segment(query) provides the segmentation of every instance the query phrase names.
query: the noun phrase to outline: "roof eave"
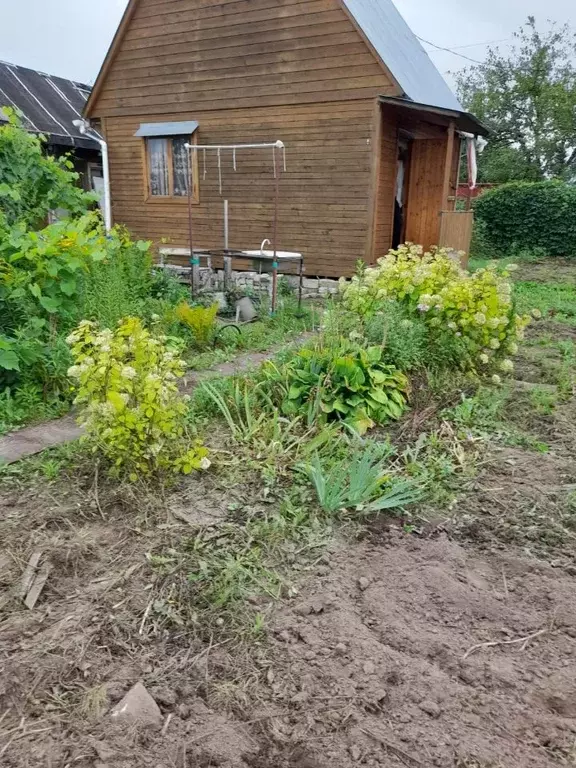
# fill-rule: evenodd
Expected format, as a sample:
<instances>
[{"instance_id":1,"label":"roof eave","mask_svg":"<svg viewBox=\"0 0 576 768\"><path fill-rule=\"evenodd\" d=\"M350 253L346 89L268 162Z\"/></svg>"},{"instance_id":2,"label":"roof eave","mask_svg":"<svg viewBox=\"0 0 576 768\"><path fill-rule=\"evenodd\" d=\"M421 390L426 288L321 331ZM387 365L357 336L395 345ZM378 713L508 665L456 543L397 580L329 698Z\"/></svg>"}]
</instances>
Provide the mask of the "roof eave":
<instances>
[{"instance_id":1,"label":"roof eave","mask_svg":"<svg viewBox=\"0 0 576 768\"><path fill-rule=\"evenodd\" d=\"M483 136L490 136L490 129L486 126L472 114L464 111L454 110L421 103L415 102L407 98L403 98L384 96L380 96L379 100L383 103L418 112L423 112L447 118L454 121L457 128L463 132Z\"/></svg>"}]
</instances>

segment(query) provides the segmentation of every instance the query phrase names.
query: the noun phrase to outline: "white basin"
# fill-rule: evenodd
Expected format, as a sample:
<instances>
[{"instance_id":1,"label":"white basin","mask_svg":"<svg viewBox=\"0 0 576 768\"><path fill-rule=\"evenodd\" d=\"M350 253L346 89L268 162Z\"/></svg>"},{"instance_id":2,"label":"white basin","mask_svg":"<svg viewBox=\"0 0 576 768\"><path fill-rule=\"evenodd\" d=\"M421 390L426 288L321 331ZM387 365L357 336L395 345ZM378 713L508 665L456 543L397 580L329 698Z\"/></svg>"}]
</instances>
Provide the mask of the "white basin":
<instances>
[{"instance_id":1,"label":"white basin","mask_svg":"<svg viewBox=\"0 0 576 768\"><path fill-rule=\"evenodd\" d=\"M274 255L274 250L248 250L242 252L249 257L263 257L269 259L273 259ZM302 259L302 254L297 252L281 251L277 251L276 256L279 259L293 260Z\"/></svg>"}]
</instances>

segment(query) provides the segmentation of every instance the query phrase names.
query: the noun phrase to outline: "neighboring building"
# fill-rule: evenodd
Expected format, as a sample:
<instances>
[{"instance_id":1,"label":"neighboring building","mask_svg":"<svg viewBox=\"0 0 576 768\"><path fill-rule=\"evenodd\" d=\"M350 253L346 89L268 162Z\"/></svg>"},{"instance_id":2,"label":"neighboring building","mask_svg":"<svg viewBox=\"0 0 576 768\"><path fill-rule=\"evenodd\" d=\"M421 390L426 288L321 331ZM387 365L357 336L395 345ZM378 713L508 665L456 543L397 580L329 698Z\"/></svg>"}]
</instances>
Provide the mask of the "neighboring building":
<instances>
[{"instance_id":1,"label":"neighboring building","mask_svg":"<svg viewBox=\"0 0 576 768\"><path fill-rule=\"evenodd\" d=\"M471 226L470 213L454 213L460 151L460 131L485 135L485 128L462 108L390 0L222 0L216 5L205 0L130 0L84 113L99 124L109 145L114 220L125 224L138 236L184 248L189 244L184 144L191 140L201 144L223 144L283 140L286 145L287 172L282 174L279 249L303 252L308 274L334 276L351 275L359 258L371 263L394 243L408 240L428 246L439 242L457 247L465 246ZM230 247L258 249L263 238L272 238L273 182L270 157L247 151L237 156L237 171L233 172L231 153L221 152L222 191L215 154L210 152L205 169L201 152L193 176L193 209L194 245L209 249L222 246L222 197L230 201Z\"/></svg>"},{"instance_id":2,"label":"neighboring building","mask_svg":"<svg viewBox=\"0 0 576 768\"><path fill-rule=\"evenodd\" d=\"M30 132L44 135L46 139L46 152L55 156L70 153L76 171L80 174L82 186L87 190L102 191L102 167L100 146L97 141L81 134L72 121L80 119L91 89L89 86L0 61L0 121L2 117L2 107L9 107L18 111L24 128Z\"/></svg>"}]
</instances>

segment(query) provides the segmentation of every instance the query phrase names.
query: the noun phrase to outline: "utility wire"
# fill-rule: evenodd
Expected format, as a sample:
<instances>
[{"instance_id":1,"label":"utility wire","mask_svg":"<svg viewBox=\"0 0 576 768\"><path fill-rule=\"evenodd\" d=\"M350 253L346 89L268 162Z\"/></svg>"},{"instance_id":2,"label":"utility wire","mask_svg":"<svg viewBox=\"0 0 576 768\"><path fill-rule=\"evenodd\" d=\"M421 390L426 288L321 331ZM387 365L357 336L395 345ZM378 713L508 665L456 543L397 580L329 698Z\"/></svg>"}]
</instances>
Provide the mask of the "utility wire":
<instances>
[{"instance_id":1,"label":"utility wire","mask_svg":"<svg viewBox=\"0 0 576 768\"><path fill-rule=\"evenodd\" d=\"M467 48L483 46L487 45L491 45L504 42L508 42L514 38L506 38L502 39L494 40L472 44L463 45L459 46L454 46L449 50L454 51Z\"/></svg>"},{"instance_id":2,"label":"utility wire","mask_svg":"<svg viewBox=\"0 0 576 768\"><path fill-rule=\"evenodd\" d=\"M463 54L459 53L452 49L445 47L439 46L427 40L417 36L420 41L429 45L438 50L451 53L476 64L484 65L484 62L474 59Z\"/></svg>"}]
</instances>

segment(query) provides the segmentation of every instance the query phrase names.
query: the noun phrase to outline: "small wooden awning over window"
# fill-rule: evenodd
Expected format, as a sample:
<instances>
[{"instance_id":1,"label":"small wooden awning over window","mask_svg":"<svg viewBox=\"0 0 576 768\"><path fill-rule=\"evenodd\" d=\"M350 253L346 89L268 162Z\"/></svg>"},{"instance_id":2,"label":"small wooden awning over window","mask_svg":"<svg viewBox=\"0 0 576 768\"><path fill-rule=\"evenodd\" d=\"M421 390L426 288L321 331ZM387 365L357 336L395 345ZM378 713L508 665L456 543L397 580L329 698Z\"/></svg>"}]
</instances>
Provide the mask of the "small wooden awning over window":
<instances>
[{"instance_id":1,"label":"small wooden awning over window","mask_svg":"<svg viewBox=\"0 0 576 768\"><path fill-rule=\"evenodd\" d=\"M138 130L135 134L136 137L155 137L178 136L192 135L197 129L200 124L196 121L185 121L183 122L175 122L151 123L141 124Z\"/></svg>"}]
</instances>

